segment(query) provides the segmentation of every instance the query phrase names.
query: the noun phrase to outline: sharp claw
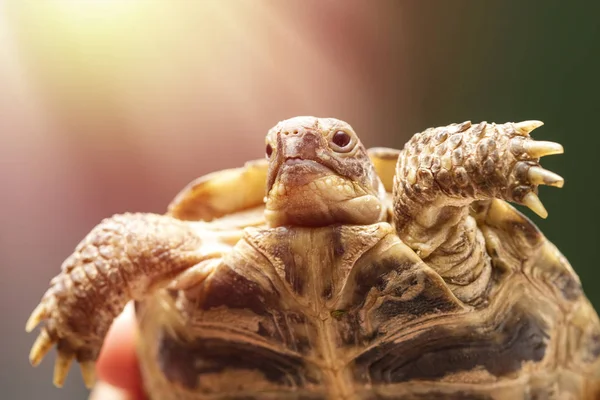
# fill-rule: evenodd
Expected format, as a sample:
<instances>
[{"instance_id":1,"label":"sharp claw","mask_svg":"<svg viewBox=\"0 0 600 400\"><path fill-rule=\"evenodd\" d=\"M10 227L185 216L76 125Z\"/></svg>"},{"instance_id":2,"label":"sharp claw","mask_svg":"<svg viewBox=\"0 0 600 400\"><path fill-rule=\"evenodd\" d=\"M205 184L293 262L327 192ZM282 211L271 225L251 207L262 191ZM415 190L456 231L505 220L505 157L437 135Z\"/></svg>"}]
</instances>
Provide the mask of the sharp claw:
<instances>
[{"instance_id":1,"label":"sharp claw","mask_svg":"<svg viewBox=\"0 0 600 400\"><path fill-rule=\"evenodd\" d=\"M25 328L26 332L31 332L46 316L46 309L45 307L41 302L34 310L27 321L26 326Z\"/></svg>"},{"instance_id":2,"label":"sharp claw","mask_svg":"<svg viewBox=\"0 0 600 400\"><path fill-rule=\"evenodd\" d=\"M555 187L562 188L564 184L564 179L559 175L543 168L534 166L528 170L528 177L530 182L537 185L542 184Z\"/></svg>"},{"instance_id":3,"label":"sharp claw","mask_svg":"<svg viewBox=\"0 0 600 400\"><path fill-rule=\"evenodd\" d=\"M549 155L560 154L564 153L564 149L562 145L558 143L547 141L527 141L524 144L524 149L528 155L534 158L538 158Z\"/></svg>"},{"instance_id":4,"label":"sharp claw","mask_svg":"<svg viewBox=\"0 0 600 400\"><path fill-rule=\"evenodd\" d=\"M62 387L67 376L72 362L74 357L71 353L64 353L59 351L55 362L53 382L56 387Z\"/></svg>"},{"instance_id":5,"label":"sharp claw","mask_svg":"<svg viewBox=\"0 0 600 400\"><path fill-rule=\"evenodd\" d=\"M540 200L536 194L530 191L522 200L522 204L526 206L542 218L546 219L548 215L547 211Z\"/></svg>"},{"instance_id":6,"label":"sharp claw","mask_svg":"<svg viewBox=\"0 0 600 400\"><path fill-rule=\"evenodd\" d=\"M81 374L85 385L89 390L94 386L96 378L95 369L95 363L92 361L86 361L80 363Z\"/></svg>"},{"instance_id":7,"label":"sharp claw","mask_svg":"<svg viewBox=\"0 0 600 400\"><path fill-rule=\"evenodd\" d=\"M543 121L533 120L527 120L529 121L524 121L516 123L513 124L516 131L516 132L521 134L522 135L527 135L532 131L537 128L543 125Z\"/></svg>"},{"instance_id":8,"label":"sharp claw","mask_svg":"<svg viewBox=\"0 0 600 400\"><path fill-rule=\"evenodd\" d=\"M54 342L53 341L45 330L42 330L33 345L30 352L29 358L30 362L33 366L37 366L52 347Z\"/></svg>"}]
</instances>

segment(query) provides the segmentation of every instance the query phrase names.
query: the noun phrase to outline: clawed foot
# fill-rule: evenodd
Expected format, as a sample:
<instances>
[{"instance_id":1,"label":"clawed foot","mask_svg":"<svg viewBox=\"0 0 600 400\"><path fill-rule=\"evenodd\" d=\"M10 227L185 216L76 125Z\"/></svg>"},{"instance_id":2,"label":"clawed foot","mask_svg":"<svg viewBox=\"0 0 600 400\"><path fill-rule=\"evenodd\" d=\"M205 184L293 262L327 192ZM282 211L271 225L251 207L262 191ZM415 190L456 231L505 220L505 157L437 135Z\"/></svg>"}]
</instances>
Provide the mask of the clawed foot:
<instances>
[{"instance_id":1,"label":"clawed foot","mask_svg":"<svg viewBox=\"0 0 600 400\"><path fill-rule=\"evenodd\" d=\"M33 345L29 354L29 362L34 366L38 365L54 345L56 345L57 356L54 366L54 376L53 381L55 386L62 387L74 359L78 360L81 370L81 374L86 387L90 388L94 385L95 379L95 365L94 356L98 351L97 346L91 346L87 345L82 341L70 339L68 337L62 338L51 327L56 324L44 301L38 305L29 318L25 330L30 333L39 323L44 322L45 324Z\"/></svg>"},{"instance_id":2,"label":"clawed foot","mask_svg":"<svg viewBox=\"0 0 600 400\"><path fill-rule=\"evenodd\" d=\"M53 381L54 385L61 388L67 376L71 365L75 358L79 363L84 383L89 388L93 387L95 380L95 357L99 350L97 345L91 345L75 338L61 337L53 327L56 326L56 320L48 306L47 302L43 300L32 313L27 322L26 327L26 331L31 332L39 323L45 323L31 349L29 357L30 363L36 367L55 344L57 351L57 357L55 363Z\"/></svg>"},{"instance_id":3,"label":"clawed foot","mask_svg":"<svg viewBox=\"0 0 600 400\"><path fill-rule=\"evenodd\" d=\"M85 384L89 387L94 384L95 364L106 335L115 317L120 314L128 301L141 299L168 282L173 275L193 266L204 260L216 256L210 251L220 253L223 249L216 245L202 247L201 232L196 225L180 221L168 216L143 213L131 214L127 213L105 219L86 236L61 266L61 272L51 280L49 288L27 322L26 329L29 333L39 324L43 324L41 331L31 350L30 361L34 366L40 363L51 348L56 345L58 355L54 372L54 384L59 387L63 384L70 366L74 359L80 363Z\"/></svg>"},{"instance_id":4,"label":"clawed foot","mask_svg":"<svg viewBox=\"0 0 600 400\"><path fill-rule=\"evenodd\" d=\"M474 201L496 198L525 205L544 218L548 215L537 195L537 187L542 184L560 187L565 183L562 177L541 167L540 158L547 155L563 153L563 147L557 143L545 141L534 141L528 134L543 123L539 121L525 121L517 123L491 124L484 122L474 125L468 122L430 129L414 135L404 149L400 157L397 172L395 208L399 222L398 226L402 226L417 218L421 224L425 223L421 217L424 207L435 217L439 216L439 205L467 206Z\"/></svg>"},{"instance_id":5,"label":"clawed foot","mask_svg":"<svg viewBox=\"0 0 600 400\"><path fill-rule=\"evenodd\" d=\"M539 162L541 157L551 155L564 153L563 146L558 143L546 141L534 141L529 135L530 132L544 123L538 121L525 121L513 124L516 135L510 139L510 150L517 160L512 170L514 182L512 182L512 200L526 206L542 218L546 218L548 213L536 193L538 185L547 185L561 188L564 184L564 179L557 174L541 167Z\"/></svg>"}]
</instances>

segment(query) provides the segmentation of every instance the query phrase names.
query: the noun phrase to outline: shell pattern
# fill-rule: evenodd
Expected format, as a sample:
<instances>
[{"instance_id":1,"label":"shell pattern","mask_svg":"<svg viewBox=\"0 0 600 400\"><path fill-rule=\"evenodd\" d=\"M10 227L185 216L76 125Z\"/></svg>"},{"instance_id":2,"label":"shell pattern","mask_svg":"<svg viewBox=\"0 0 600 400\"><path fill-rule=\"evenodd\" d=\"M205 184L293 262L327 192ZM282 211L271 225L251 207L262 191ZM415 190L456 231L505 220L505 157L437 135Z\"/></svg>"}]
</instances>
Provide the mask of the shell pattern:
<instances>
[{"instance_id":1,"label":"shell pattern","mask_svg":"<svg viewBox=\"0 0 600 400\"><path fill-rule=\"evenodd\" d=\"M79 362L87 386L94 384L94 366L111 323L129 301L135 301L139 330L138 355L146 392L149 399L315 399L583 399L600 399L600 321L569 262L533 223L508 203L523 204L545 219L547 212L536 194L539 184L563 187L563 178L539 166L541 156L563 153L560 144L533 140L529 132L542 125L539 121L499 124L465 122L426 130L414 135L402 150L383 148L365 149L349 124L333 118L297 117L280 122L266 134L267 159L249 162L241 168L219 171L193 181L176 196L165 214L127 213L105 219L86 236L63 265L26 324L28 332L43 323L29 358L36 366L54 345L57 349L54 383L61 387L73 359Z\"/></svg>"}]
</instances>

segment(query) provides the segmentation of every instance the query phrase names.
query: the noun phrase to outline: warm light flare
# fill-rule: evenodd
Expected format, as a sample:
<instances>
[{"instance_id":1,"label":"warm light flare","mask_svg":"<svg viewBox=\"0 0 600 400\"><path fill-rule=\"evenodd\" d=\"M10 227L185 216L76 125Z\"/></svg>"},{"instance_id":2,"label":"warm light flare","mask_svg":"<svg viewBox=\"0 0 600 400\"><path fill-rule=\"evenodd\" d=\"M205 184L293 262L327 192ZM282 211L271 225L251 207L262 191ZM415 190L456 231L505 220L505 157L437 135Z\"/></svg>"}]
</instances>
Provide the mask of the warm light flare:
<instances>
[{"instance_id":1,"label":"warm light flare","mask_svg":"<svg viewBox=\"0 0 600 400\"><path fill-rule=\"evenodd\" d=\"M358 80L357 71L363 57L352 59L345 55L344 48L353 44L347 41L348 34L364 37L356 32L372 30L372 26L361 27L355 21L357 14L332 3L314 10L297 4L275 1L235 0L164 1L154 0L46 0L6 2L15 44L21 53L11 55L28 66L26 72L39 97L64 132L77 132L94 151L123 142L131 143L139 153L152 154L154 162L166 166L171 153L165 151L161 138L171 134L179 139L170 142L174 152L182 151L190 146L201 148L208 137L217 130L262 136L272 122L295 115L333 115L353 120L370 112L359 103L369 97L371 88L366 83L371 71ZM332 34L343 29L347 34Z\"/></svg>"},{"instance_id":2,"label":"warm light flare","mask_svg":"<svg viewBox=\"0 0 600 400\"><path fill-rule=\"evenodd\" d=\"M88 25L79 25L83 28L96 28L102 24L112 25L120 19L127 18L131 18L135 12L150 2L146 2L139 0L47 0L42 2L35 2L35 8L43 8L49 18L61 19L66 23L84 23Z\"/></svg>"}]
</instances>

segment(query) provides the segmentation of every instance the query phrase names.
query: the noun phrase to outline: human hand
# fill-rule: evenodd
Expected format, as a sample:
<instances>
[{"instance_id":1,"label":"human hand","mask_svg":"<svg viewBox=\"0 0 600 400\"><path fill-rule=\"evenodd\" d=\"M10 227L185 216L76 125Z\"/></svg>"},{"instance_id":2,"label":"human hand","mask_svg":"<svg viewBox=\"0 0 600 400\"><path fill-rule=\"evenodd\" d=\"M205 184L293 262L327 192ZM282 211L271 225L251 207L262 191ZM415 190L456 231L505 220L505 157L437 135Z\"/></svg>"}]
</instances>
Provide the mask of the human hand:
<instances>
[{"instance_id":1,"label":"human hand","mask_svg":"<svg viewBox=\"0 0 600 400\"><path fill-rule=\"evenodd\" d=\"M90 396L89 400L146 400L142 387L141 379L135 347L136 328L133 304L128 304L123 313L115 320L108 333L98 360L96 368L99 379Z\"/></svg>"}]
</instances>

